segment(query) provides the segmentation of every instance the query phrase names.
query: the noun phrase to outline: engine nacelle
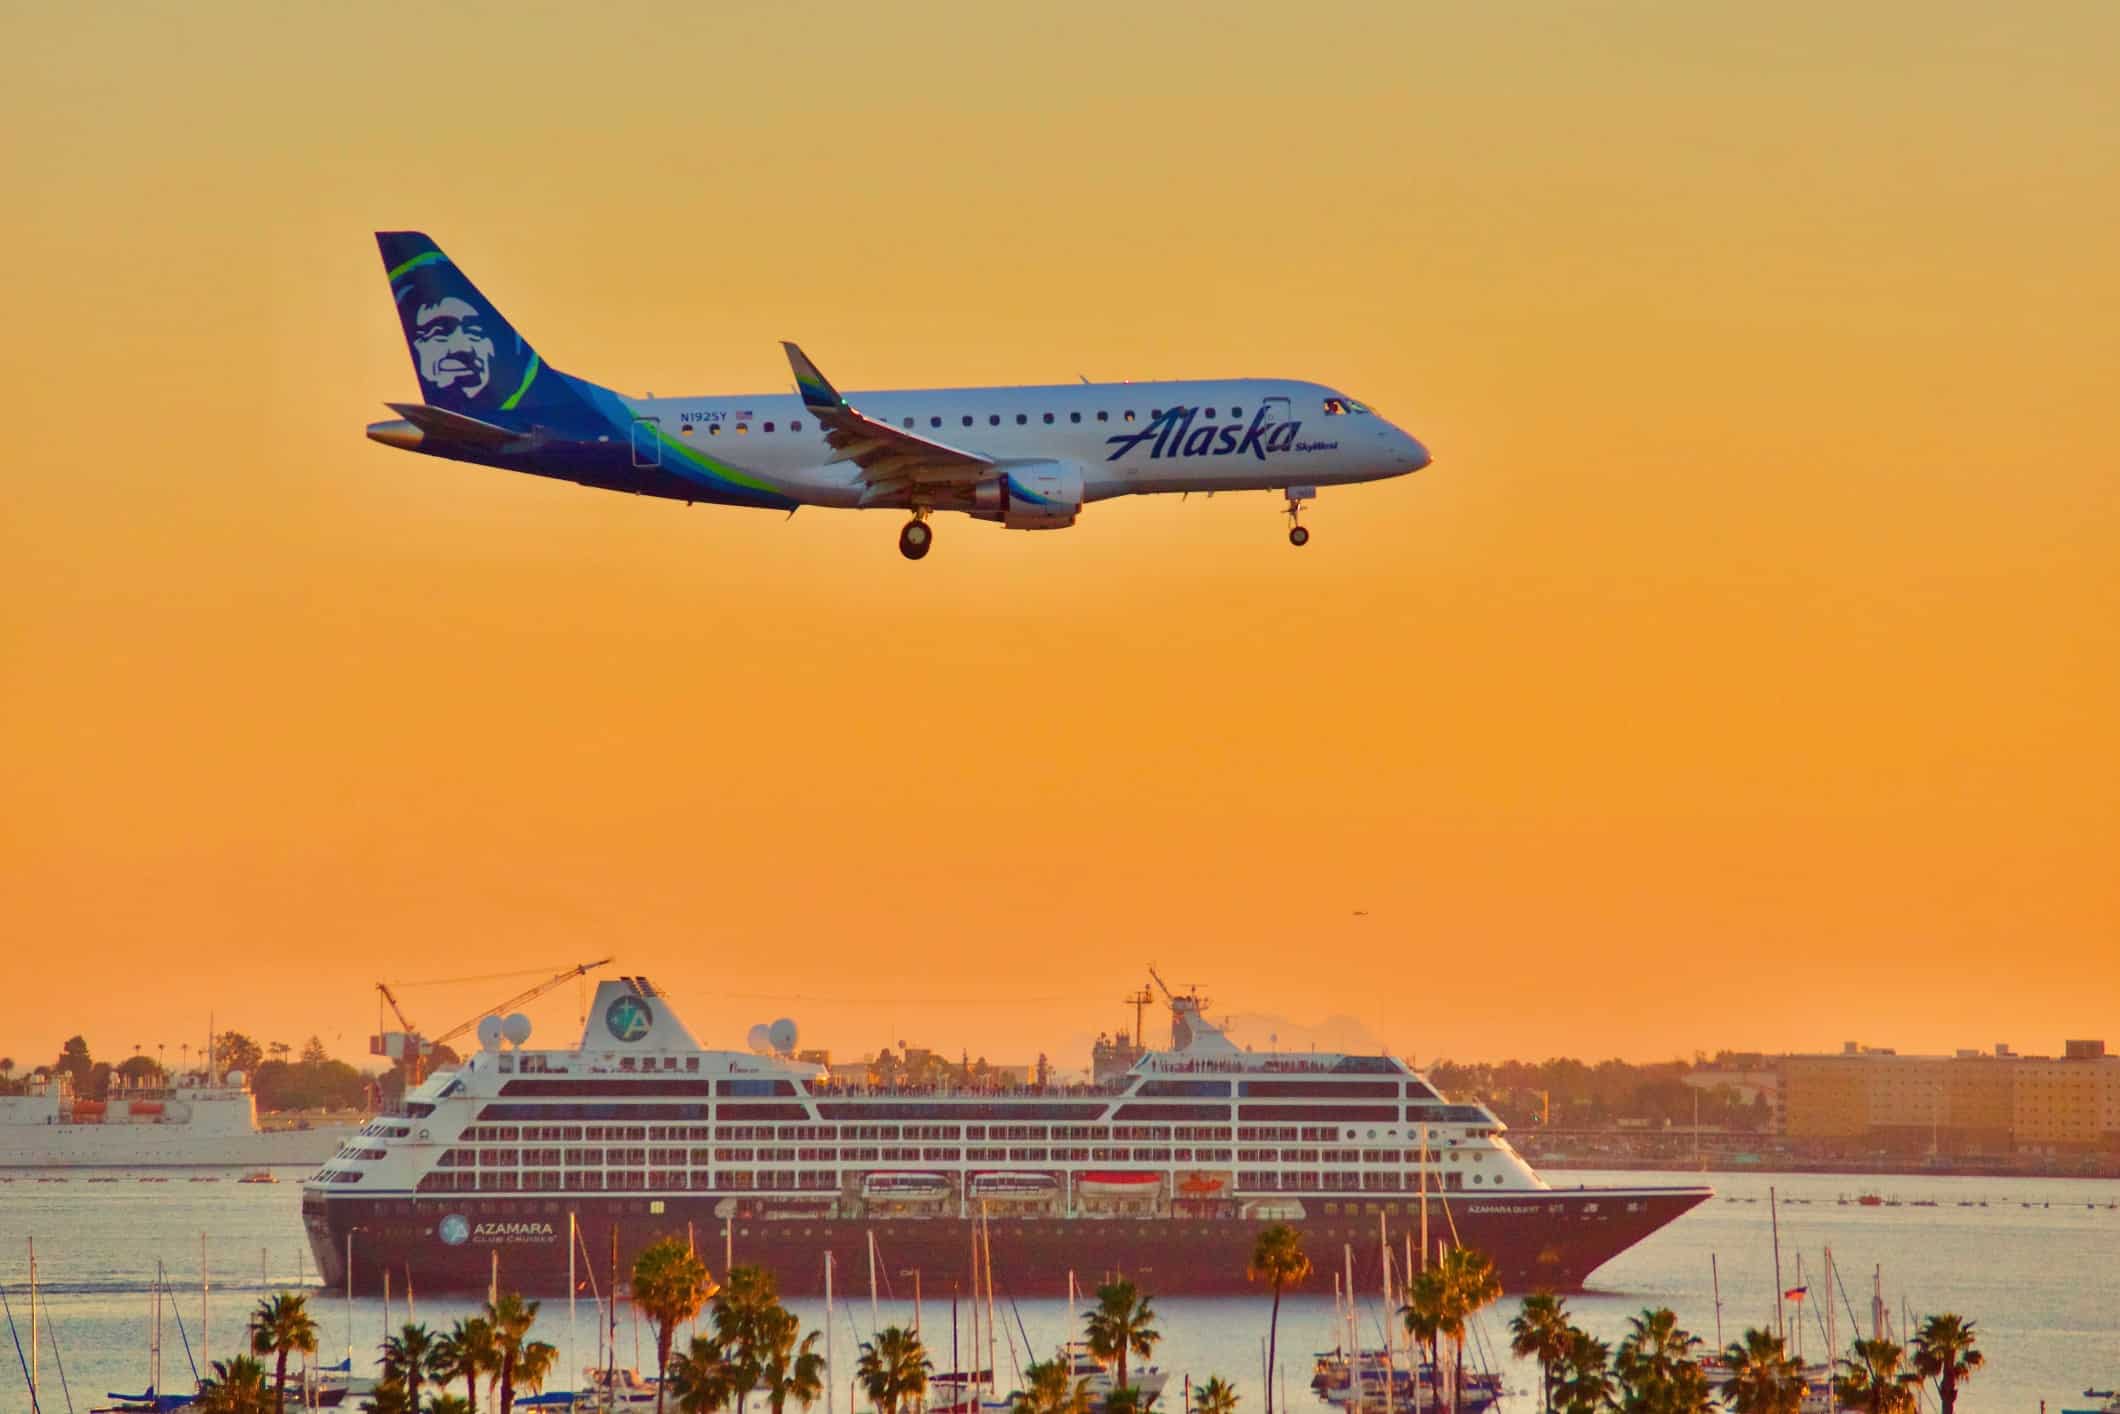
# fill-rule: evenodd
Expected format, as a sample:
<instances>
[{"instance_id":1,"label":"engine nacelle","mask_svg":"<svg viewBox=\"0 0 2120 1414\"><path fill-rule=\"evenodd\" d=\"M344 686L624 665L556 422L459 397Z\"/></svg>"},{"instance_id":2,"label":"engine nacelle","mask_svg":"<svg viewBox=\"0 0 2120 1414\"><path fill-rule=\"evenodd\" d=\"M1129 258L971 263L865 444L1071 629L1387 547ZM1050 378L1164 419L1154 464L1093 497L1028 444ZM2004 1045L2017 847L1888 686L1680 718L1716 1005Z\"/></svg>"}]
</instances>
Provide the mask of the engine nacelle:
<instances>
[{"instance_id":1,"label":"engine nacelle","mask_svg":"<svg viewBox=\"0 0 2120 1414\"><path fill-rule=\"evenodd\" d=\"M1008 465L1000 475L974 488L972 516L1001 523L1008 528L1032 530L1065 528L1075 524L1084 497L1084 479L1080 466L1070 462L1046 461Z\"/></svg>"}]
</instances>

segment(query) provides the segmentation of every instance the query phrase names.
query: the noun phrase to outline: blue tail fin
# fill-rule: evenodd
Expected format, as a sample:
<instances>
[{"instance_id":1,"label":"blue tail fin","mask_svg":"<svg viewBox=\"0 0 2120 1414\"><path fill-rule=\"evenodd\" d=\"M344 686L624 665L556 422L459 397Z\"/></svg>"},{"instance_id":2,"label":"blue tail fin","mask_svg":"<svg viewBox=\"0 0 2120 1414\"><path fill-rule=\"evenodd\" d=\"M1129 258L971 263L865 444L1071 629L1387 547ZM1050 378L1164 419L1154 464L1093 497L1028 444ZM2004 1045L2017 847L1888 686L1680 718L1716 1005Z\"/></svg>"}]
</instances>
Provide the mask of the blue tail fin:
<instances>
[{"instance_id":1,"label":"blue tail fin","mask_svg":"<svg viewBox=\"0 0 2120 1414\"><path fill-rule=\"evenodd\" d=\"M425 402L448 411L502 424L522 421L550 406L573 405L578 401L565 386L566 380L544 366L536 352L426 234L419 232L377 232L377 240Z\"/></svg>"}]
</instances>

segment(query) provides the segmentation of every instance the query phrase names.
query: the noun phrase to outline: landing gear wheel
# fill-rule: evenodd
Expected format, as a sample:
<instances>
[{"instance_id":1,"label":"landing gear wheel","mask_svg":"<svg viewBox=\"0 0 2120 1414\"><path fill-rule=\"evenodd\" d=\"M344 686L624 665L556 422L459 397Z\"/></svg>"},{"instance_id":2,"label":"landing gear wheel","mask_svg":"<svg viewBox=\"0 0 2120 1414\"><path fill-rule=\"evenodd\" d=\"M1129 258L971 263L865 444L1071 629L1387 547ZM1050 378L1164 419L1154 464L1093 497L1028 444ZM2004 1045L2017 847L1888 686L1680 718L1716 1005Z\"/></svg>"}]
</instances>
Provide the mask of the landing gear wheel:
<instances>
[{"instance_id":1,"label":"landing gear wheel","mask_svg":"<svg viewBox=\"0 0 2120 1414\"><path fill-rule=\"evenodd\" d=\"M1307 544L1309 539L1309 532L1307 528L1297 524L1291 528L1287 536L1292 546L1301 547Z\"/></svg>"},{"instance_id":2,"label":"landing gear wheel","mask_svg":"<svg viewBox=\"0 0 2120 1414\"><path fill-rule=\"evenodd\" d=\"M907 523L902 529L899 539L899 548L902 555L909 560L919 560L927 554L932 544L933 532L924 520L916 519Z\"/></svg>"}]
</instances>

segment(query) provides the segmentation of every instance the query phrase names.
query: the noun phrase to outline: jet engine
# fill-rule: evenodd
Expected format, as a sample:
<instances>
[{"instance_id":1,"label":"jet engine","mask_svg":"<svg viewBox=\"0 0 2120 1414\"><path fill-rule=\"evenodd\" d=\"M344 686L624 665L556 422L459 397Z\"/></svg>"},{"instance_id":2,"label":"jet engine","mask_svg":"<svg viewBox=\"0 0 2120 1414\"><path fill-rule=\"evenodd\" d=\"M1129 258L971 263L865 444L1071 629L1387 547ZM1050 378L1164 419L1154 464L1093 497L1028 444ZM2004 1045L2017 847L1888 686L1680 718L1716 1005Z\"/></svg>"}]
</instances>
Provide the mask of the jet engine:
<instances>
[{"instance_id":1,"label":"jet engine","mask_svg":"<svg viewBox=\"0 0 2120 1414\"><path fill-rule=\"evenodd\" d=\"M1008 528L1032 530L1065 528L1075 524L1085 494L1082 468L1071 462L1043 461L1007 465L1000 475L974 488L972 514L977 519L998 521Z\"/></svg>"}]
</instances>

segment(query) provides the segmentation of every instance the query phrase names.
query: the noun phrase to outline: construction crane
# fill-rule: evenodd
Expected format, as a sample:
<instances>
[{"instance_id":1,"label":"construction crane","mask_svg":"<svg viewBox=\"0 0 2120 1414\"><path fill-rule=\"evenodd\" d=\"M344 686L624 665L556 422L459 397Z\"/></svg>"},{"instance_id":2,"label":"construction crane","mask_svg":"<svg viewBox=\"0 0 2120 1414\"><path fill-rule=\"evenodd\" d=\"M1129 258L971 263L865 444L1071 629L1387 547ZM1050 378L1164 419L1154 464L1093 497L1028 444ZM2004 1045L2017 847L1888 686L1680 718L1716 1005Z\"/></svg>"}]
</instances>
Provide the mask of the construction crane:
<instances>
[{"instance_id":1,"label":"construction crane","mask_svg":"<svg viewBox=\"0 0 2120 1414\"><path fill-rule=\"evenodd\" d=\"M387 983L379 981L376 985L379 996L379 1033L370 1037L369 1051L373 1055L387 1057L402 1064L416 1076L420 1068L420 1062L432 1049L409 1020L395 995ZM391 1031L384 1028L382 1012L385 1004L397 1020L400 1029Z\"/></svg>"},{"instance_id":2,"label":"construction crane","mask_svg":"<svg viewBox=\"0 0 2120 1414\"><path fill-rule=\"evenodd\" d=\"M489 1016L512 1011L533 1001L566 982L585 976L591 971L612 962L614 958L607 958L577 964L506 1000L483 1010L434 1039L432 1044L436 1046L446 1044L472 1031L480 1021Z\"/></svg>"},{"instance_id":3,"label":"construction crane","mask_svg":"<svg viewBox=\"0 0 2120 1414\"><path fill-rule=\"evenodd\" d=\"M388 1057L401 1063L407 1072L407 1088L421 1083L428 1058L440 1047L472 1031L485 1017L518 1009L568 981L584 976L590 971L614 961L608 958L577 964L508 999L484 1009L467 1020L431 1039L422 1036L410 1021L387 982L378 982L379 1008L385 1003L399 1024L399 1031L382 1030L370 1039L370 1054Z\"/></svg>"}]
</instances>

